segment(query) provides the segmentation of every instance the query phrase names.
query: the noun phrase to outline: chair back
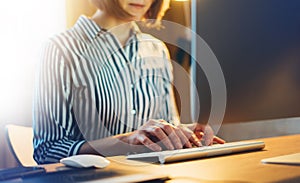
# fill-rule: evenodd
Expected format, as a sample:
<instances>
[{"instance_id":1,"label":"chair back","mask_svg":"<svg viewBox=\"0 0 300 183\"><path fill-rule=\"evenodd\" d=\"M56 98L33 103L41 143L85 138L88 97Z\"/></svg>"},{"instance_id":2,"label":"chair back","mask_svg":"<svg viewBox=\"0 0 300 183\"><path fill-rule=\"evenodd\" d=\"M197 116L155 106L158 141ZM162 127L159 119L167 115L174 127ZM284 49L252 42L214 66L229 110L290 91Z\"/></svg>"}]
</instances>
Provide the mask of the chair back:
<instances>
[{"instance_id":1,"label":"chair back","mask_svg":"<svg viewBox=\"0 0 300 183\"><path fill-rule=\"evenodd\" d=\"M36 166L37 164L33 158L33 149L34 151L33 144L33 131L32 127L28 127L15 125L8 124L10 125L6 125L6 136L10 150L11 150L16 160L20 165L25 166Z\"/></svg>"}]
</instances>

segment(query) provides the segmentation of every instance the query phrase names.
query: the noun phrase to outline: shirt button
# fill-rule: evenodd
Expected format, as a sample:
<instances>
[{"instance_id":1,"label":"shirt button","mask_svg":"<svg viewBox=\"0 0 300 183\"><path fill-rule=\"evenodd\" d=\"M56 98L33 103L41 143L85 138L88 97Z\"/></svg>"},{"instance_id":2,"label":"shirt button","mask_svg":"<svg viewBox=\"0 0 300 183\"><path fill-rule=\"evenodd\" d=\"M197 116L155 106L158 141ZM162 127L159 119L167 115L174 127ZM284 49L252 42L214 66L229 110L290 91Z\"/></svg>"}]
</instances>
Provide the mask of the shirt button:
<instances>
[{"instance_id":1,"label":"shirt button","mask_svg":"<svg viewBox=\"0 0 300 183\"><path fill-rule=\"evenodd\" d=\"M136 110L131 110L131 114L134 115L136 114Z\"/></svg>"},{"instance_id":2,"label":"shirt button","mask_svg":"<svg viewBox=\"0 0 300 183\"><path fill-rule=\"evenodd\" d=\"M130 85L131 89L134 89L134 85L132 84Z\"/></svg>"}]
</instances>

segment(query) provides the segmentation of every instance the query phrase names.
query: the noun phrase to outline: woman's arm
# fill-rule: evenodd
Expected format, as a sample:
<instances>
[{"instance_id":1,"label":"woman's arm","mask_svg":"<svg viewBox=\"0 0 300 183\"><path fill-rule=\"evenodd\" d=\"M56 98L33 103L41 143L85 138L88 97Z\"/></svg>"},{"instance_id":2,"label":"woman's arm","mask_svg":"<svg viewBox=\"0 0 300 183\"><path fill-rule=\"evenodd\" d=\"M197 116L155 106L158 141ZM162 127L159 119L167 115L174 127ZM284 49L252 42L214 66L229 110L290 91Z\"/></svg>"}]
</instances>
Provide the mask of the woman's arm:
<instances>
[{"instance_id":1,"label":"woman's arm","mask_svg":"<svg viewBox=\"0 0 300 183\"><path fill-rule=\"evenodd\" d=\"M77 154L81 145L85 142L81 136L79 130L74 122L73 116L71 113L71 99L70 95L72 82L70 68L66 59L58 48L58 46L51 40L46 46L40 65L36 83L36 89L34 99L33 119L34 135L34 159L40 164L58 162L61 158Z\"/></svg>"}]
</instances>

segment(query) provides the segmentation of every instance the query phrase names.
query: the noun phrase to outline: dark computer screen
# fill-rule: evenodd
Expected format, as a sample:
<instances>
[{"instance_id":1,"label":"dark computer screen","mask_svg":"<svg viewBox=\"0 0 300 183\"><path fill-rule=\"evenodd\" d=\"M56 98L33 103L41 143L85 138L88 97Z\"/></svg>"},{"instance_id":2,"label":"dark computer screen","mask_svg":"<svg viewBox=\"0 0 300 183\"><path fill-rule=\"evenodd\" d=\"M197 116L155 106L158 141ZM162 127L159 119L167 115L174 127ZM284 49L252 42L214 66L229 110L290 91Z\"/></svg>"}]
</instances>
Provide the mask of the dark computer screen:
<instances>
[{"instance_id":1,"label":"dark computer screen","mask_svg":"<svg viewBox=\"0 0 300 183\"><path fill-rule=\"evenodd\" d=\"M217 58L223 71L227 89L227 103L224 122L238 122L270 119L300 116L300 0L196 0L196 32L209 46ZM202 69L197 65L195 78L200 99L200 116L199 121L206 121L209 115L211 106L210 91L206 77Z\"/></svg>"}]
</instances>

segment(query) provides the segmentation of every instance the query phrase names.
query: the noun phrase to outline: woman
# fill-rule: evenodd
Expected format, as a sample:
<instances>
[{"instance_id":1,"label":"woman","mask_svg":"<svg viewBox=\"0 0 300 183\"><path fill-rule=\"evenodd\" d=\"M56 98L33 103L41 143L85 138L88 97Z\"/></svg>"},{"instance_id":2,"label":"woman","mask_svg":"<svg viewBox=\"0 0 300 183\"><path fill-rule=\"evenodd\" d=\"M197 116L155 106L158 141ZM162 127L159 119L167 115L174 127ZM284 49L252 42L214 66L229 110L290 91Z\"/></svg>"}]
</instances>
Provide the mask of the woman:
<instances>
[{"instance_id":1,"label":"woman","mask_svg":"<svg viewBox=\"0 0 300 183\"><path fill-rule=\"evenodd\" d=\"M210 127L198 124L193 124L188 127L179 124L178 116L175 106L172 84L172 70L168 50L162 42L147 34L142 33L134 22L142 19L149 26L158 26L168 4L167 0L91 0L98 10L90 19L82 15L71 29L50 39L45 49L41 63L36 92L34 110L34 159L39 163L49 163L58 162L61 158L78 154L91 153L105 156L125 154L129 152L143 152L149 150L156 151L188 148L194 145L200 146L204 134L206 144L219 143L225 143L222 139L214 136Z\"/></svg>"}]
</instances>

